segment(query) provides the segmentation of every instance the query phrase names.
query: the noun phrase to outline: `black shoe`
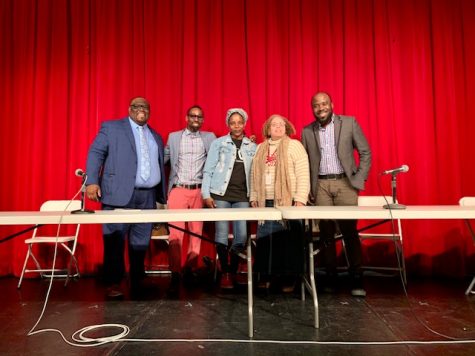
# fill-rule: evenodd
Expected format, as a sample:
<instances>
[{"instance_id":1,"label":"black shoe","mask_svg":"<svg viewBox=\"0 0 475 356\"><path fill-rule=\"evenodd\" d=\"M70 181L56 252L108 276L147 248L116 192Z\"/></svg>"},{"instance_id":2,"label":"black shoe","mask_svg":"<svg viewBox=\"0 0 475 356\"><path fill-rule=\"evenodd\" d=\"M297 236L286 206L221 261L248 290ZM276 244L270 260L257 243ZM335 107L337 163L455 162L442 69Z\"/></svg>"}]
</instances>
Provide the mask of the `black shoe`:
<instances>
[{"instance_id":1,"label":"black shoe","mask_svg":"<svg viewBox=\"0 0 475 356\"><path fill-rule=\"evenodd\" d=\"M351 277L351 295L355 297L359 297L363 298L366 297L366 292L363 285L363 280L361 275L355 275Z\"/></svg>"},{"instance_id":2,"label":"black shoe","mask_svg":"<svg viewBox=\"0 0 475 356\"><path fill-rule=\"evenodd\" d=\"M203 256L202 259L203 262L207 271L210 273L214 273L215 268L215 264L213 260L208 256Z\"/></svg>"},{"instance_id":3,"label":"black shoe","mask_svg":"<svg viewBox=\"0 0 475 356\"><path fill-rule=\"evenodd\" d=\"M153 279L149 278L142 278L138 280L136 279L132 279L130 285L130 295L132 299L153 299L156 294L158 290L158 286L153 283Z\"/></svg>"},{"instance_id":4,"label":"black shoe","mask_svg":"<svg viewBox=\"0 0 475 356\"><path fill-rule=\"evenodd\" d=\"M321 288L322 292L329 294L334 294L338 292L338 278L336 273L326 273L321 279ZM317 288L318 286L318 280L317 282Z\"/></svg>"},{"instance_id":5,"label":"black shoe","mask_svg":"<svg viewBox=\"0 0 475 356\"><path fill-rule=\"evenodd\" d=\"M143 285L144 279L142 276L132 276L131 274L130 279L130 291L133 292L138 292L142 290L143 289Z\"/></svg>"},{"instance_id":6,"label":"black shoe","mask_svg":"<svg viewBox=\"0 0 475 356\"><path fill-rule=\"evenodd\" d=\"M168 290L168 294L174 296L177 294L178 294L180 285L180 274L177 272L172 272L170 284Z\"/></svg>"},{"instance_id":7,"label":"black shoe","mask_svg":"<svg viewBox=\"0 0 475 356\"><path fill-rule=\"evenodd\" d=\"M183 271L183 281L184 285L189 287L196 286L199 282L199 273L198 275L197 271L193 271L191 267L185 267Z\"/></svg>"}]
</instances>

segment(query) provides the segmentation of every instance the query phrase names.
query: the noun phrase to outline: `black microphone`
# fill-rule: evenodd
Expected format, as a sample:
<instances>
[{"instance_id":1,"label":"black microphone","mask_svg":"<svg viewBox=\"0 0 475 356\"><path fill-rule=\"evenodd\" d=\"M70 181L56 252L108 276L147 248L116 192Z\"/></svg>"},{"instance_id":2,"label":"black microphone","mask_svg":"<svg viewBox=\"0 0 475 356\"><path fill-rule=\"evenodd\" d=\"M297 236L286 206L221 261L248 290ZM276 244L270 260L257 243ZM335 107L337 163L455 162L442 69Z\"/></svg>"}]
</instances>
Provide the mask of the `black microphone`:
<instances>
[{"instance_id":1,"label":"black microphone","mask_svg":"<svg viewBox=\"0 0 475 356\"><path fill-rule=\"evenodd\" d=\"M82 169L79 168L75 170L75 175L79 177L83 177L87 175L86 174Z\"/></svg>"},{"instance_id":2,"label":"black microphone","mask_svg":"<svg viewBox=\"0 0 475 356\"><path fill-rule=\"evenodd\" d=\"M387 170L382 173L382 175L392 174L394 175L400 173L404 173L409 171L409 166L407 165L401 165L403 166L393 169Z\"/></svg>"},{"instance_id":3,"label":"black microphone","mask_svg":"<svg viewBox=\"0 0 475 356\"><path fill-rule=\"evenodd\" d=\"M86 172L79 168L75 170L75 175L79 177L82 177L82 181L81 190L80 190L82 198L81 199L81 207L80 209L71 211L71 214L79 214L90 213L94 213L94 211L86 209L85 208L85 202L86 182L88 177L86 173Z\"/></svg>"}]
</instances>

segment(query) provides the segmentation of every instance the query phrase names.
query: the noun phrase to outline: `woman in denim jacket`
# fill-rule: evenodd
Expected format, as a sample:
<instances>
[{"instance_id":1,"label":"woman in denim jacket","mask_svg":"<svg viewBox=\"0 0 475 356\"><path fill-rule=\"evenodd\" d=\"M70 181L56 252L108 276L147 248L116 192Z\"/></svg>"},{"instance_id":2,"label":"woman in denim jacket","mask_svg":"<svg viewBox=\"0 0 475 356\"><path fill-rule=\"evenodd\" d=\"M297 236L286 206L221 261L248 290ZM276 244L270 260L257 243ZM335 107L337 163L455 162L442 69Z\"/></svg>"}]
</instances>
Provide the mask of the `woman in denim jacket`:
<instances>
[{"instance_id":1,"label":"woman in denim jacket","mask_svg":"<svg viewBox=\"0 0 475 356\"><path fill-rule=\"evenodd\" d=\"M244 135L244 128L248 118L247 112L240 108L234 108L227 111L226 122L230 132L226 135L214 140L210 147L204 169L201 191L205 206L209 208L249 208L249 195L251 163L256 150L256 144ZM224 289L233 289L234 279L238 267L239 257L237 253L244 251L247 238L247 230L246 221L233 221L233 238L230 255L228 252L229 221L217 221L215 238L217 251L221 266L222 273L220 287Z\"/></svg>"}]
</instances>

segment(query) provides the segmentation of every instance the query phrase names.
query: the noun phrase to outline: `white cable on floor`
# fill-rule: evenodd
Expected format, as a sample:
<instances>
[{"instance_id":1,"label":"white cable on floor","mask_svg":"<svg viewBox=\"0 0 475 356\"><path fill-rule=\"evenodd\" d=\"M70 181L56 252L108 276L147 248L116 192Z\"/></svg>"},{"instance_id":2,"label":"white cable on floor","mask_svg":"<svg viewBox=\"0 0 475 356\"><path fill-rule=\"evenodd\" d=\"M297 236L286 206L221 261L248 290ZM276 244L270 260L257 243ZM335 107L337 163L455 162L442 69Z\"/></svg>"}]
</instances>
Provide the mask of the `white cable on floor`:
<instances>
[{"instance_id":1,"label":"white cable on floor","mask_svg":"<svg viewBox=\"0 0 475 356\"><path fill-rule=\"evenodd\" d=\"M54 275L54 270L57 256L58 242L59 235L63 216L60 217L56 234L56 238L54 252L52 270L50 277L49 285L41 313L33 327L30 330L26 336L32 335L36 333L41 332L41 330L33 331L41 320L44 314L47 304L52 286ZM65 207L64 211L66 211L74 199L78 196L81 191L84 184L83 184L77 193L73 197Z\"/></svg>"},{"instance_id":2,"label":"white cable on floor","mask_svg":"<svg viewBox=\"0 0 475 356\"><path fill-rule=\"evenodd\" d=\"M382 196L386 202L390 216L391 226L396 257L401 283L405 297L410 309L413 313L414 318L427 330L432 333L438 336L445 338L449 340L464 340L446 335L433 329L422 320L419 317L415 312L415 310L409 298L404 277L403 272L401 257L404 258L403 253L403 247L401 243L401 256L398 252L399 247L397 244L396 237L395 218L394 218L390 203L387 201L386 197L383 192L380 182L380 176L378 182L378 186ZM366 304L371 310L374 313L379 317L385 322L385 319L380 316L367 302ZM401 231L398 232L401 233Z\"/></svg>"},{"instance_id":3,"label":"white cable on floor","mask_svg":"<svg viewBox=\"0 0 475 356\"><path fill-rule=\"evenodd\" d=\"M349 341L345 342L337 341L320 341L298 340L265 340L243 339L153 339L131 338L123 338L130 333L130 328L122 324L100 324L87 326L74 332L71 337L73 342L68 340L60 330L52 328L34 330L40 322L44 315L51 291L57 254L58 240L56 240L53 261L53 271L51 275L49 284L42 310L35 324L27 334L29 336L45 332L54 332L59 333L64 342L72 346L81 347L95 347L110 343L121 342L151 342L174 343L232 343L255 344L278 344L301 345L435 345L458 344L470 344L475 343L474 339L465 340L451 338L451 340L429 341L410 340L390 341ZM123 329L120 333L110 336L93 338L85 336L86 333L97 330L103 328L114 328ZM79 191L73 197L68 205L66 206L65 211L74 199L78 196L86 182L84 182ZM59 236L62 220L62 215L58 224L57 239ZM433 332L443 337L450 338L450 337L436 332L429 328Z\"/></svg>"},{"instance_id":4,"label":"white cable on floor","mask_svg":"<svg viewBox=\"0 0 475 356\"><path fill-rule=\"evenodd\" d=\"M43 307L39 317L34 325L26 335L29 336L45 332L54 332L59 333L63 340L68 344L72 346L89 347L99 346L108 343L115 342L128 335L131 329L128 326L120 324L103 324L88 326L77 331L72 335L72 339L76 342L69 341L60 330L51 328L35 330L43 317L48 303L53 281L58 247L58 242L63 216L60 216L57 229L53 260L52 271ZM95 338L89 338L83 335L86 333L101 328L117 328L122 329L122 332L112 336ZM64 209L66 211L74 199L80 194L86 183L87 179L86 178L78 191L71 199ZM82 344L84 343L90 343L88 344Z\"/></svg>"}]
</instances>

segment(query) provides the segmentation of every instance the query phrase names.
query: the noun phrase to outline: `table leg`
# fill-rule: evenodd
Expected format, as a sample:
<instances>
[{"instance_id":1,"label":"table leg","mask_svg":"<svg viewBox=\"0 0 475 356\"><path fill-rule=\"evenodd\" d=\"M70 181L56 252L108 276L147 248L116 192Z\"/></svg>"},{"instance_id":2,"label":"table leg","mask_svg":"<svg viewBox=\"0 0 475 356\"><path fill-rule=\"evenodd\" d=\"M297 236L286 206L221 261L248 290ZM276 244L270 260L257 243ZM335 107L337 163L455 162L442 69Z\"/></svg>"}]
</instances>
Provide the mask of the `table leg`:
<instances>
[{"instance_id":1,"label":"table leg","mask_svg":"<svg viewBox=\"0 0 475 356\"><path fill-rule=\"evenodd\" d=\"M252 338L253 336L253 291L252 262L251 241L250 238L247 244L247 253L248 287L248 305L249 331L249 337Z\"/></svg>"}]
</instances>

